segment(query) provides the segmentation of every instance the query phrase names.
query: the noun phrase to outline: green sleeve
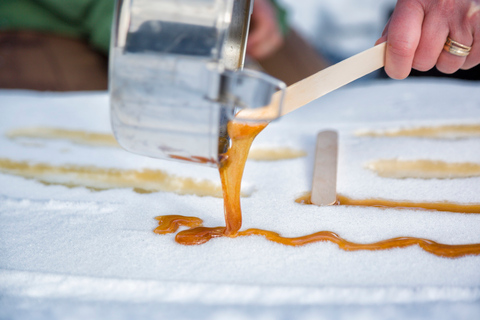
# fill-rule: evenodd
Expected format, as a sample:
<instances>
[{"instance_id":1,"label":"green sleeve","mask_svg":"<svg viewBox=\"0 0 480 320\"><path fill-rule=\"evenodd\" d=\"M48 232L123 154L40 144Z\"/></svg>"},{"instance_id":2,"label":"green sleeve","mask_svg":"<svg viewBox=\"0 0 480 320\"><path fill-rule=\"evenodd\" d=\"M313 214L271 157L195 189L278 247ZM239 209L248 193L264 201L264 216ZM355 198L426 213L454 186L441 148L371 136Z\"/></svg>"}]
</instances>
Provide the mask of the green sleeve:
<instances>
[{"instance_id":1,"label":"green sleeve","mask_svg":"<svg viewBox=\"0 0 480 320\"><path fill-rule=\"evenodd\" d=\"M84 26L89 36L90 43L95 47L101 50L106 53L108 53L110 45L111 30L113 18L115 1L113 0L103 0L99 1L97 0L95 6L90 10L88 15L84 21Z\"/></svg>"},{"instance_id":2,"label":"green sleeve","mask_svg":"<svg viewBox=\"0 0 480 320\"><path fill-rule=\"evenodd\" d=\"M32 30L85 39L94 47L106 53L109 48L110 30L113 17L114 0L14 0L0 0L0 30Z\"/></svg>"},{"instance_id":3,"label":"green sleeve","mask_svg":"<svg viewBox=\"0 0 480 320\"><path fill-rule=\"evenodd\" d=\"M288 32L289 31L288 18L287 10L279 4L277 0L271 0L271 1L275 8L279 25L283 35L285 36Z\"/></svg>"},{"instance_id":4,"label":"green sleeve","mask_svg":"<svg viewBox=\"0 0 480 320\"><path fill-rule=\"evenodd\" d=\"M115 0L0 0L0 30L33 30L58 34L87 40L92 46L106 53L108 52L110 43L110 36ZM287 13L285 9L279 5L276 0L271 0L275 7L277 14L279 25L283 34L286 35L288 31Z\"/></svg>"}]
</instances>

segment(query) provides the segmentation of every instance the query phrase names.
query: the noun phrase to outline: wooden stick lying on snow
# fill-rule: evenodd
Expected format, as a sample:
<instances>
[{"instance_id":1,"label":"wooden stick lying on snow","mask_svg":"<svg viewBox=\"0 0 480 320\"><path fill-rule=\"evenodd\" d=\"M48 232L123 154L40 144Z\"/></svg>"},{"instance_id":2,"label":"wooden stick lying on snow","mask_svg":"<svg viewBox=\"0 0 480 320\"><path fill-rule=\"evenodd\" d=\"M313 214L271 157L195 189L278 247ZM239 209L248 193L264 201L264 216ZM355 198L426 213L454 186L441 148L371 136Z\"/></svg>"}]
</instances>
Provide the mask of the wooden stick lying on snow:
<instances>
[{"instance_id":1,"label":"wooden stick lying on snow","mask_svg":"<svg viewBox=\"0 0 480 320\"><path fill-rule=\"evenodd\" d=\"M338 133L335 131L323 131L318 134L317 139L316 152L312 185L311 200L312 204L322 206L335 204L337 201L336 187L337 175L338 151Z\"/></svg>"},{"instance_id":2,"label":"wooden stick lying on snow","mask_svg":"<svg viewBox=\"0 0 480 320\"><path fill-rule=\"evenodd\" d=\"M288 87L286 90L283 108L280 115L282 116L301 107L318 98L351 82L384 66L386 44L385 42L351 57L325 69ZM237 118L241 119L256 120L272 119L277 117L280 95L276 92L272 97L272 101L268 106L257 109L244 109L237 114Z\"/></svg>"}]
</instances>

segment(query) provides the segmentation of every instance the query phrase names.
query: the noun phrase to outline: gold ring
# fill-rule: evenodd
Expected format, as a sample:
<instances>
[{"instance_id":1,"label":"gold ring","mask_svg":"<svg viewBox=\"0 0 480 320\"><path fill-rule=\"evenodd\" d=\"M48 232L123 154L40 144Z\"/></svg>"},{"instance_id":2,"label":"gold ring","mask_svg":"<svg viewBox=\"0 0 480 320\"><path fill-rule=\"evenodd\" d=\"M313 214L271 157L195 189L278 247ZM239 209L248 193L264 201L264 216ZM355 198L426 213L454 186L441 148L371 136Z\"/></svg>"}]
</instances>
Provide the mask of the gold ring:
<instances>
[{"instance_id":1,"label":"gold ring","mask_svg":"<svg viewBox=\"0 0 480 320\"><path fill-rule=\"evenodd\" d=\"M444 46L444 50L454 55L462 57L468 56L472 48L472 47L464 45L451 39L452 38L448 37L447 38L446 42Z\"/></svg>"}]
</instances>

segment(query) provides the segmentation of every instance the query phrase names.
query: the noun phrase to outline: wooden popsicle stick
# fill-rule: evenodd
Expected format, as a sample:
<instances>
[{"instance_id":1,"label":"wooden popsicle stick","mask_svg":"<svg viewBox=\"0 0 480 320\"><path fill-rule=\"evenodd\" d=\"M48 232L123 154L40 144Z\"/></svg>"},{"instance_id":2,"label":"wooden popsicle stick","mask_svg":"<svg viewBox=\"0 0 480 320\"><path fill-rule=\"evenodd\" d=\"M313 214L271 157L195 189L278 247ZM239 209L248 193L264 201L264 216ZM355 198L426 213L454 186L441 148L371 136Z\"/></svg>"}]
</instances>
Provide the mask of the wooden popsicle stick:
<instances>
[{"instance_id":1,"label":"wooden popsicle stick","mask_svg":"<svg viewBox=\"0 0 480 320\"><path fill-rule=\"evenodd\" d=\"M317 139L315 161L312 185L311 200L312 204L320 206L329 205L334 205L337 201L336 187L337 175L338 149L338 133L335 131L323 131L318 134Z\"/></svg>"},{"instance_id":2,"label":"wooden popsicle stick","mask_svg":"<svg viewBox=\"0 0 480 320\"><path fill-rule=\"evenodd\" d=\"M351 57L325 69L286 88L283 108L280 115L282 116L301 107L318 98L372 72L383 67L385 59L386 41L376 46ZM277 117L278 113L278 106L280 97L279 93L275 93L272 97L272 101L268 106L257 109L244 109L237 114L237 118L241 119L256 120L273 119Z\"/></svg>"}]
</instances>

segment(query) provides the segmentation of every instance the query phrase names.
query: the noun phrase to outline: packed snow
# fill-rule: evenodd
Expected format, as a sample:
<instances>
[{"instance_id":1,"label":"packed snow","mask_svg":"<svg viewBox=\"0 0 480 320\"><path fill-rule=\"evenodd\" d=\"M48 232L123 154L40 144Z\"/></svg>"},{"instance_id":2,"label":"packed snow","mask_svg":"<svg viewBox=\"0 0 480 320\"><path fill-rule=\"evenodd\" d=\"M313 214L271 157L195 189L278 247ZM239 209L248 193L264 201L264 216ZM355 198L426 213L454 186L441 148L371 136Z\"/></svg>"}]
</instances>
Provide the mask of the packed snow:
<instances>
[{"instance_id":1,"label":"packed snow","mask_svg":"<svg viewBox=\"0 0 480 320\"><path fill-rule=\"evenodd\" d=\"M414 303L434 303L466 304L471 312L479 312L475 306L480 298L480 256L469 256L456 259L440 258L415 247L373 252L366 251L344 252L332 243L318 243L296 248L271 243L260 237L216 239L201 246L185 247L175 243L173 235L160 236L152 232L156 225L155 216L171 214L191 215L201 217L207 226L223 225L222 199L209 197L183 196L170 193L137 194L130 189L116 189L95 192L84 188L69 188L59 185L46 185L14 175L0 174L0 254L0 290L7 303L1 312L10 317L41 308L55 310L61 315L78 302L89 312L99 309L108 313L119 304L131 304L128 314L135 313L134 304L144 305L154 312L156 304L173 308L186 306L184 317L192 316L187 307L200 308L205 318L228 309L240 318L259 308L272 315L286 307L327 308L334 303L369 308L373 305L403 309ZM307 151L307 157L274 162L247 162L244 182L254 193L242 201L245 228L253 227L273 230L287 236L298 236L321 230L330 230L351 241L370 242L401 236L421 237L449 244L480 243L480 215L407 210L333 206L323 207L299 205L294 202L295 198L311 188L314 144L317 132L326 128L339 130L340 143L338 192L354 198L376 197L399 200L478 203L479 178L445 180L387 179L379 177L363 167L366 161L381 158L431 158L440 160L480 162L479 139L446 140L358 137L354 133L361 129L388 129L408 126L480 123L480 91L475 84L458 81L409 80L398 82L380 80L357 84L336 91L272 123L254 142L257 147L294 147ZM11 129L34 126L67 128L95 132L110 132L108 95L104 93L41 93L9 90L0 92L1 117L0 158L58 165L72 164L114 168L157 168L182 176L219 181L217 170L202 166L140 157L117 148L76 145L68 141L10 140L4 134ZM298 312L298 318L309 318L304 312Z\"/></svg>"}]
</instances>

